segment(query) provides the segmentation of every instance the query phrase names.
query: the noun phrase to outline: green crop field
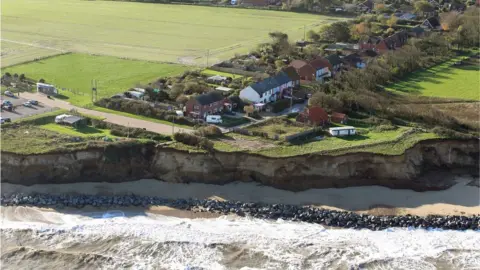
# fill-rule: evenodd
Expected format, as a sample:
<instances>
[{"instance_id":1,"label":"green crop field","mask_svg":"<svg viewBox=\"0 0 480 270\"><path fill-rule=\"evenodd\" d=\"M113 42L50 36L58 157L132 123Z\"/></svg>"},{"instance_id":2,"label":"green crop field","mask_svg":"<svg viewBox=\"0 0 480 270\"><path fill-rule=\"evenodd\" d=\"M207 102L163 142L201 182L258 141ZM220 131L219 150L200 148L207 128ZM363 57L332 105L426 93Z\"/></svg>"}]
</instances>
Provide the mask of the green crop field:
<instances>
[{"instance_id":1,"label":"green crop field","mask_svg":"<svg viewBox=\"0 0 480 270\"><path fill-rule=\"evenodd\" d=\"M455 62L455 59L429 69L413 73L404 80L398 83L391 85L388 89L393 91L397 91L410 94L415 94L425 96L452 98L458 98L472 100L480 100L480 64L473 64L456 67L451 65Z\"/></svg>"},{"instance_id":2,"label":"green crop field","mask_svg":"<svg viewBox=\"0 0 480 270\"><path fill-rule=\"evenodd\" d=\"M231 57L236 53L242 53L259 43L268 39L268 33L276 30L286 32L294 40L303 37L304 29L308 30L332 22L345 19L325 16L276 11L161 4L107 1L59 0L2 0L2 39L42 47L55 48L61 50L114 56L145 60L175 62L201 65L206 64L206 54L209 49L208 64Z\"/></svg>"},{"instance_id":3,"label":"green crop field","mask_svg":"<svg viewBox=\"0 0 480 270\"><path fill-rule=\"evenodd\" d=\"M54 49L50 49L39 47L35 47L33 46L15 42L10 42L2 39L1 44L1 67L9 66L33 60L34 59L39 59L55 55L62 53L61 51Z\"/></svg>"},{"instance_id":4,"label":"green crop field","mask_svg":"<svg viewBox=\"0 0 480 270\"><path fill-rule=\"evenodd\" d=\"M54 57L47 59L14 66L6 68L1 72L19 73L36 80L41 78L45 79L47 83L52 83L58 88L72 89L70 90L60 91L60 96L66 99L73 104L81 106L92 103L91 90L91 83L92 79L97 79L98 94L98 98L111 96L118 93L122 93L140 83L147 83L160 77L180 74L188 68L186 66L133 60L126 60L108 56L94 56L83 54L68 54Z\"/></svg>"}]
</instances>

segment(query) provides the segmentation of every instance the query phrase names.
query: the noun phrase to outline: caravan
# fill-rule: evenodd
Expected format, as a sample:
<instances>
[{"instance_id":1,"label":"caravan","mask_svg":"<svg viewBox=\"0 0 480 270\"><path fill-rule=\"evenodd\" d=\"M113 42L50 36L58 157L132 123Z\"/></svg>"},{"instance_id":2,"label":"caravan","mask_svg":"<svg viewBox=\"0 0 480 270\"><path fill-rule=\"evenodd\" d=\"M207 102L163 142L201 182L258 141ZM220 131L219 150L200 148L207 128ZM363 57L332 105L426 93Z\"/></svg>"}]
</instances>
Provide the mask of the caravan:
<instances>
[{"instance_id":1,"label":"caravan","mask_svg":"<svg viewBox=\"0 0 480 270\"><path fill-rule=\"evenodd\" d=\"M208 115L206 118L206 122L208 123L219 124L217 123L222 123L223 121L222 122L222 117L219 115Z\"/></svg>"}]
</instances>

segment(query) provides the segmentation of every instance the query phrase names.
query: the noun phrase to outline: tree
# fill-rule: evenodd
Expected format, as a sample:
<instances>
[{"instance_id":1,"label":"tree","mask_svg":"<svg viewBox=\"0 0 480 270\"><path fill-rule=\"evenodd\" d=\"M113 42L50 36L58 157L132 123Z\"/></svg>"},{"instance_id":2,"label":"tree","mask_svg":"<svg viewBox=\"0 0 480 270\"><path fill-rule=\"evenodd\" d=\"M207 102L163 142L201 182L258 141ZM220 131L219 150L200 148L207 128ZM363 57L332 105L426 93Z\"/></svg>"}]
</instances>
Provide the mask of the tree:
<instances>
[{"instance_id":1,"label":"tree","mask_svg":"<svg viewBox=\"0 0 480 270\"><path fill-rule=\"evenodd\" d=\"M322 39L329 40L337 42L345 42L349 41L350 37L350 24L346 22L335 22L335 23L322 27L319 33Z\"/></svg>"},{"instance_id":2,"label":"tree","mask_svg":"<svg viewBox=\"0 0 480 270\"><path fill-rule=\"evenodd\" d=\"M397 17L392 15L386 22L389 27L392 28L395 24L396 26L397 21Z\"/></svg>"},{"instance_id":3,"label":"tree","mask_svg":"<svg viewBox=\"0 0 480 270\"><path fill-rule=\"evenodd\" d=\"M332 96L326 94L322 92L318 92L314 94L313 94L311 98L309 99L308 103L310 107L314 106L318 106L323 108L328 111L332 111L341 110L343 106L343 102L336 98Z\"/></svg>"},{"instance_id":4,"label":"tree","mask_svg":"<svg viewBox=\"0 0 480 270\"><path fill-rule=\"evenodd\" d=\"M441 13L440 16L440 22L443 30L448 31L454 29L452 30L456 30L461 24L460 15L458 12L451 11L453 12L449 12Z\"/></svg>"},{"instance_id":5,"label":"tree","mask_svg":"<svg viewBox=\"0 0 480 270\"><path fill-rule=\"evenodd\" d=\"M286 65L283 60L276 60L275 62L275 66L278 71L282 69L282 68L286 66Z\"/></svg>"},{"instance_id":6,"label":"tree","mask_svg":"<svg viewBox=\"0 0 480 270\"><path fill-rule=\"evenodd\" d=\"M184 85L181 83L175 83L172 87L169 93L169 96L171 100L176 100L177 97L184 93Z\"/></svg>"},{"instance_id":7,"label":"tree","mask_svg":"<svg viewBox=\"0 0 480 270\"><path fill-rule=\"evenodd\" d=\"M415 2L414 6L416 11L419 12L423 13L428 12L434 11L434 8L429 2L425 1L417 1L419 2Z\"/></svg>"},{"instance_id":8,"label":"tree","mask_svg":"<svg viewBox=\"0 0 480 270\"><path fill-rule=\"evenodd\" d=\"M25 75L24 74L20 74L19 79L20 81L24 81L25 79Z\"/></svg>"},{"instance_id":9,"label":"tree","mask_svg":"<svg viewBox=\"0 0 480 270\"><path fill-rule=\"evenodd\" d=\"M255 111L253 106L251 105L245 105L243 109L247 115L247 116L251 114Z\"/></svg>"},{"instance_id":10,"label":"tree","mask_svg":"<svg viewBox=\"0 0 480 270\"><path fill-rule=\"evenodd\" d=\"M318 42L320 39L320 35L314 31L313 30L309 30L306 35L308 40L315 42Z\"/></svg>"},{"instance_id":11,"label":"tree","mask_svg":"<svg viewBox=\"0 0 480 270\"><path fill-rule=\"evenodd\" d=\"M189 99L186 95L182 94L181 95L177 97L176 102L180 104L185 105L187 103Z\"/></svg>"},{"instance_id":12,"label":"tree","mask_svg":"<svg viewBox=\"0 0 480 270\"><path fill-rule=\"evenodd\" d=\"M40 78L38 82L41 83L45 83L45 81L42 77L41 80Z\"/></svg>"},{"instance_id":13,"label":"tree","mask_svg":"<svg viewBox=\"0 0 480 270\"><path fill-rule=\"evenodd\" d=\"M284 33L277 31L273 32L271 32L269 33L269 37L273 39L274 43L282 42L287 41L288 41L288 35Z\"/></svg>"},{"instance_id":14,"label":"tree","mask_svg":"<svg viewBox=\"0 0 480 270\"><path fill-rule=\"evenodd\" d=\"M355 40L359 40L364 37L371 35L371 30L370 23L365 22L361 22L361 23L353 25L351 31L351 38Z\"/></svg>"}]
</instances>

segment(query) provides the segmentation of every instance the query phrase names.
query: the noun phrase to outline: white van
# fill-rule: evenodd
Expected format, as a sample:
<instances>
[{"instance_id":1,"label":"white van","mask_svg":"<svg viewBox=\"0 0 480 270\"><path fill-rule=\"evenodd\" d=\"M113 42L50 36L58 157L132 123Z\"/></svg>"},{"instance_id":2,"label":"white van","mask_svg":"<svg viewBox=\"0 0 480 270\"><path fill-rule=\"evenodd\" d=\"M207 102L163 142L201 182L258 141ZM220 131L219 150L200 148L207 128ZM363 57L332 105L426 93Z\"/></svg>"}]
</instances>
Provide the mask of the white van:
<instances>
[{"instance_id":1,"label":"white van","mask_svg":"<svg viewBox=\"0 0 480 270\"><path fill-rule=\"evenodd\" d=\"M206 122L209 123L222 123L222 119L220 115L208 115L206 118Z\"/></svg>"}]
</instances>

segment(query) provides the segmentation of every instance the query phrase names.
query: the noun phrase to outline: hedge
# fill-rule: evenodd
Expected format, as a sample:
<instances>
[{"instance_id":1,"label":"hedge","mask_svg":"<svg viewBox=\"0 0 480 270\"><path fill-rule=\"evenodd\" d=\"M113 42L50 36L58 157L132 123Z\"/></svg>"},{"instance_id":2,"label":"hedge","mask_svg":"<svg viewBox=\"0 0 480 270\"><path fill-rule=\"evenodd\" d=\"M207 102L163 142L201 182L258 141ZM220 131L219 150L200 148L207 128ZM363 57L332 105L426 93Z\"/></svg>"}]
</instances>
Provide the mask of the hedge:
<instances>
[{"instance_id":1,"label":"hedge","mask_svg":"<svg viewBox=\"0 0 480 270\"><path fill-rule=\"evenodd\" d=\"M170 136L160 134L148 131L143 129L137 128L130 128L96 119L90 119L92 126L102 129L109 129L114 136L127 137L143 139L149 139L157 141L170 141L172 140Z\"/></svg>"},{"instance_id":2,"label":"hedge","mask_svg":"<svg viewBox=\"0 0 480 270\"><path fill-rule=\"evenodd\" d=\"M114 110L140 115L147 117L155 118L183 125L194 126L195 123L182 116L177 116L174 111L169 111L158 108L153 107L148 103L143 101L129 100L118 98L104 98L94 103L98 106Z\"/></svg>"}]
</instances>

